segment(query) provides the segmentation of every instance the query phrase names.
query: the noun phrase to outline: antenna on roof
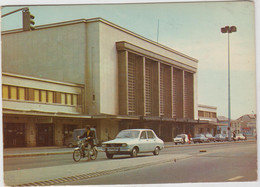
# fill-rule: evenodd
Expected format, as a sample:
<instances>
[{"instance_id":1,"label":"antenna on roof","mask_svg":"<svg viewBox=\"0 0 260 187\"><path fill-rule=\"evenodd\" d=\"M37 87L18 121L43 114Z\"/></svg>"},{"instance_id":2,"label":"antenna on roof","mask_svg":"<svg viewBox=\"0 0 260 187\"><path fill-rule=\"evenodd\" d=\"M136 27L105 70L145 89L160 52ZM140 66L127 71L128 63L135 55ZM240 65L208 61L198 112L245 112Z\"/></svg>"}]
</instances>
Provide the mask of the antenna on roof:
<instances>
[{"instance_id":1,"label":"antenna on roof","mask_svg":"<svg viewBox=\"0 0 260 187\"><path fill-rule=\"evenodd\" d=\"M158 44L159 36L159 19L158 19L157 32L157 42Z\"/></svg>"}]
</instances>

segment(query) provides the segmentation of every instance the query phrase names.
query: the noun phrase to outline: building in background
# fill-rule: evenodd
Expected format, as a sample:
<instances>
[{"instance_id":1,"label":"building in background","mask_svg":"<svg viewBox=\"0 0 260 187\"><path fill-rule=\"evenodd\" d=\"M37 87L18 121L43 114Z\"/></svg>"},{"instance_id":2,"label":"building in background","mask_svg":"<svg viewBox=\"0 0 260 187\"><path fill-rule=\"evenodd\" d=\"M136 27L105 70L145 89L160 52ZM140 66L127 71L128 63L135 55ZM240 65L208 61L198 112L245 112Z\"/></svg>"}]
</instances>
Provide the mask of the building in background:
<instances>
[{"instance_id":1,"label":"building in background","mask_svg":"<svg viewBox=\"0 0 260 187\"><path fill-rule=\"evenodd\" d=\"M171 141L178 133L187 133L196 134L201 131L216 132L215 120L209 122L206 120L216 118L215 108L206 107L210 114L205 113L205 118L198 117L197 100L197 72L198 60L143 37L101 18L83 19L39 26L33 31L23 31L19 29L2 32L2 61L3 121L4 147L31 146L42 146L63 145L66 137L76 128L82 128L87 125L97 128L97 135L101 142L114 138L119 130L131 128L149 128L154 130L159 137L166 141Z\"/></svg>"},{"instance_id":2,"label":"building in background","mask_svg":"<svg viewBox=\"0 0 260 187\"><path fill-rule=\"evenodd\" d=\"M244 115L237 119L240 122L241 126L241 133L242 133L248 136L255 136L257 131L256 130L256 121L257 119L256 114L248 114Z\"/></svg>"},{"instance_id":3,"label":"building in background","mask_svg":"<svg viewBox=\"0 0 260 187\"><path fill-rule=\"evenodd\" d=\"M217 107L205 105L199 104L198 107L198 113L199 125L196 126L196 134L202 133L203 134L209 133L213 135L213 136L216 134L217 130Z\"/></svg>"},{"instance_id":4,"label":"building in background","mask_svg":"<svg viewBox=\"0 0 260 187\"><path fill-rule=\"evenodd\" d=\"M217 128L217 132L224 135L228 135L228 124L229 122L227 117L223 116L217 116L217 121L218 125Z\"/></svg>"}]
</instances>

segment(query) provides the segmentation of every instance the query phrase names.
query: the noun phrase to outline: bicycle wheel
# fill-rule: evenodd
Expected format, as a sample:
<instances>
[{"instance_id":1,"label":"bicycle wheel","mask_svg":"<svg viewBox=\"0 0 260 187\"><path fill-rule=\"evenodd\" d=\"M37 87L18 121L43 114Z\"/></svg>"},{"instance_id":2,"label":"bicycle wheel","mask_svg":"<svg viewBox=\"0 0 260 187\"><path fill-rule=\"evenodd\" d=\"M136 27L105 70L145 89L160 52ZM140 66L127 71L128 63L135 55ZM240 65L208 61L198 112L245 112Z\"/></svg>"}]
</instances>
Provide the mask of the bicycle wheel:
<instances>
[{"instance_id":1,"label":"bicycle wheel","mask_svg":"<svg viewBox=\"0 0 260 187\"><path fill-rule=\"evenodd\" d=\"M91 151L90 149L90 158L91 160L95 160L97 158L98 152L94 147Z\"/></svg>"},{"instance_id":2,"label":"bicycle wheel","mask_svg":"<svg viewBox=\"0 0 260 187\"><path fill-rule=\"evenodd\" d=\"M74 150L73 155L73 160L76 162L80 161L81 157L81 151L79 150Z\"/></svg>"}]
</instances>

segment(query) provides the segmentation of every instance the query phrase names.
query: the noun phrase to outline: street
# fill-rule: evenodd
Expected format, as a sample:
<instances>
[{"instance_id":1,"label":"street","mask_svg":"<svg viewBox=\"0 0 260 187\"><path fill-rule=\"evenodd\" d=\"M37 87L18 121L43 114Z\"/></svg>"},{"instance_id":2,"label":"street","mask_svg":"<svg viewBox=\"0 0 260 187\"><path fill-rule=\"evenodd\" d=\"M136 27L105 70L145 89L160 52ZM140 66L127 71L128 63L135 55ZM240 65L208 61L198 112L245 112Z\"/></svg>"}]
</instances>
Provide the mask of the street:
<instances>
[{"instance_id":1,"label":"street","mask_svg":"<svg viewBox=\"0 0 260 187\"><path fill-rule=\"evenodd\" d=\"M110 160L106 158L104 152L99 152L97 160L93 161L82 160L78 163L74 162L71 154L12 158L4 158L4 169L6 184L13 184L14 181L9 181L12 175L17 174L21 176L31 175L26 182L17 180L15 184L25 184L29 182L37 182L36 178L44 173L45 177L39 181L45 181L44 185L52 183L45 183L49 180L53 180L53 184L63 185L118 184L136 184L171 183L206 182L224 182L247 181L253 181L257 180L257 155L256 142L246 142L232 143L207 144L178 146L173 146L162 150L159 156L154 156L150 153L146 154L141 154L136 158L131 158L128 156L116 156L115 159ZM63 176L64 180L57 183L54 179L61 179ZM68 180L72 175L74 179Z\"/></svg>"}]
</instances>

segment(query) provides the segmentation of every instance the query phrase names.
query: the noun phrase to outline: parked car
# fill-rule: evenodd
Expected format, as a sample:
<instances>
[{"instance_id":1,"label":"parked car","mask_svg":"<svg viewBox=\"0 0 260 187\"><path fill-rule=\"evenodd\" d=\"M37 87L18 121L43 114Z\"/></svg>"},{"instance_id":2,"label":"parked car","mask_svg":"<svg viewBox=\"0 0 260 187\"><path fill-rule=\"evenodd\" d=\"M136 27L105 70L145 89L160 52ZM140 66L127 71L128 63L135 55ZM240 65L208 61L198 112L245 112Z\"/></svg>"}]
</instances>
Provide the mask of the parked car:
<instances>
[{"instance_id":1,"label":"parked car","mask_svg":"<svg viewBox=\"0 0 260 187\"><path fill-rule=\"evenodd\" d=\"M111 159L115 155L121 155L128 154L132 157L136 157L138 153L152 152L154 155L158 155L160 150L162 150L164 146L164 142L156 136L156 135L153 130L149 129L127 129L129 130L124 130L120 131L114 140L107 141L102 144L102 148L104 152L105 151L107 158Z\"/></svg>"},{"instance_id":2,"label":"parked car","mask_svg":"<svg viewBox=\"0 0 260 187\"><path fill-rule=\"evenodd\" d=\"M228 141L228 134L223 134L224 138L225 136L225 141ZM231 140L233 140L233 134L231 132Z\"/></svg>"},{"instance_id":3,"label":"parked car","mask_svg":"<svg viewBox=\"0 0 260 187\"><path fill-rule=\"evenodd\" d=\"M246 140L246 137L242 134L236 134L235 138L232 139L236 141L241 140Z\"/></svg>"},{"instance_id":4,"label":"parked car","mask_svg":"<svg viewBox=\"0 0 260 187\"><path fill-rule=\"evenodd\" d=\"M216 141L214 136L212 134L208 133L204 135L206 136L205 137L209 139L209 141L215 142Z\"/></svg>"},{"instance_id":5,"label":"parked car","mask_svg":"<svg viewBox=\"0 0 260 187\"><path fill-rule=\"evenodd\" d=\"M207 137L206 138L204 134L198 134L192 139L194 143L200 143L209 142L209 139Z\"/></svg>"},{"instance_id":6,"label":"parked car","mask_svg":"<svg viewBox=\"0 0 260 187\"><path fill-rule=\"evenodd\" d=\"M78 138L76 137L83 135L85 131L85 129L74 129L71 135L66 138L65 137L65 141L64 143L66 146L71 148L77 146L78 144ZM98 146L99 142L96 135L96 129L94 128L90 128L91 131L95 131L94 132L95 137L93 141L96 146L97 144Z\"/></svg>"},{"instance_id":7,"label":"parked car","mask_svg":"<svg viewBox=\"0 0 260 187\"><path fill-rule=\"evenodd\" d=\"M220 134L216 134L215 137L215 141L221 142L226 141L226 137L224 135Z\"/></svg>"},{"instance_id":8,"label":"parked car","mask_svg":"<svg viewBox=\"0 0 260 187\"><path fill-rule=\"evenodd\" d=\"M173 142L177 145L179 143L183 144L188 142L189 140L188 139L188 135L186 134L181 134L177 135L174 139L173 137Z\"/></svg>"}]
</instances>

